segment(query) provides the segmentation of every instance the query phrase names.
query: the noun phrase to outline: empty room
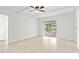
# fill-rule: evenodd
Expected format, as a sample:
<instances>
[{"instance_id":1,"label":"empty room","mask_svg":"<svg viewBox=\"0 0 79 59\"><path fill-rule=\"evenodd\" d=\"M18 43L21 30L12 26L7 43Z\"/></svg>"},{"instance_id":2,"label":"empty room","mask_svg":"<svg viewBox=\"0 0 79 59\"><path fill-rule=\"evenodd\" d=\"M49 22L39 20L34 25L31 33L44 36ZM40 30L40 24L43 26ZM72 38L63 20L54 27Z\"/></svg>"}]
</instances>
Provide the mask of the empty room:
<instances>
[{"instance_id":1,"label":"empty room","mask_svg":"<svg viewBox=\"0 0 79 59\"><path fill-rule=\"evenodd\" d=\"M79 7L73 6L0 6L0 53L78 53L79 51L79 36L78 38L79 32Z\"/></svg>"}]
</instances>

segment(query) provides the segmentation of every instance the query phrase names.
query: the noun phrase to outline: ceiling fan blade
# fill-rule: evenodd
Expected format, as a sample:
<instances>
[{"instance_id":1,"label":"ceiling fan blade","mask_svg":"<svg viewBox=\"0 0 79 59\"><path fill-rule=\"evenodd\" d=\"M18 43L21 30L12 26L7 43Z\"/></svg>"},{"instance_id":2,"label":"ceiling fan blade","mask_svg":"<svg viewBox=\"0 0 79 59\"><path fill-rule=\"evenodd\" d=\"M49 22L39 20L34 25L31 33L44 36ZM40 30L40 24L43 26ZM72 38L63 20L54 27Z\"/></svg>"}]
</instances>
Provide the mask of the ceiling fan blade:
<instances>
[{"instance_id":1,"label":"ceiling fan blade","mask_svg":"<svg viewBox=\"0 0 79 59\"><path fill-rule=\"evenodd\" d=\"M45 10L44 10L40 10L38 11L45 12Z\"/></svg>"},{"instance_id":2,"label":"ceiling fan blade","mask_svg":"<svg viewBox=\"0 0 79 59\"><path fill-rule=\"evenodd\" d=\"M33 6L29 6L34 9L36 8Z\"/></svg>"},{"instance_id":3,"label":"ceiling fan blade","mask_svg":"<svg viewBox=\"0 0 79 59\"><path fill-rule=\"evenodd\" d=\"M40 9L43 9L44 7L45 6L41 6Z\"/></svg>"}]
</instances>

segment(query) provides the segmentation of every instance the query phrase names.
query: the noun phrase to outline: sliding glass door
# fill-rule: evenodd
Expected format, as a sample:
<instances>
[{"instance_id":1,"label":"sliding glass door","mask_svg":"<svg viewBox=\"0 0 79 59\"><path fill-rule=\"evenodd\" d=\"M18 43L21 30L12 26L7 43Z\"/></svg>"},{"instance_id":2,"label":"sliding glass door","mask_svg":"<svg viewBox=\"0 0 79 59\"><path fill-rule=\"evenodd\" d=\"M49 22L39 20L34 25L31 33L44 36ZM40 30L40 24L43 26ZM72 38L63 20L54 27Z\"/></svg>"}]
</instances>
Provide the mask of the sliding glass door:
<instances>
[{"instance_id":1,"label":"sliding glass door","mask_svg":"<svg viewBox=\"0 0 79 59\"><path fill-rule=\"evenodd\" d=\"M56 37L56 21L45 21L44 24L44 28L43 26L44 31L43 35L44 33L44 36L55 37Z\"/></svg>"}]
</instances>

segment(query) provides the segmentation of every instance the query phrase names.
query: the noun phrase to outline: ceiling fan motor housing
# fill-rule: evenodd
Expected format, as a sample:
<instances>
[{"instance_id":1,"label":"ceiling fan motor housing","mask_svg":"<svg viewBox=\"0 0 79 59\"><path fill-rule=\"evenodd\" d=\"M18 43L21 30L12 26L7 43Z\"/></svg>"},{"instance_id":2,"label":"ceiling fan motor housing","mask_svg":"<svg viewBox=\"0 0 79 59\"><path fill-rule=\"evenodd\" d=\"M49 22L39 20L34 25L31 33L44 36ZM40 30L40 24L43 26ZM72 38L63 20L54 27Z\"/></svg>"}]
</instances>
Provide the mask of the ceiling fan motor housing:
<instances>
[{"instance_id":1,"label":"ceiling fan motor housing","mask_svg":"<svg viewBox=\"0 0 79 59\"><path fill-rule=\"evenodd\" d=\"M44 8L44 6L35 6L35 8L36 10Z\"/></svg>"}]
</instances>

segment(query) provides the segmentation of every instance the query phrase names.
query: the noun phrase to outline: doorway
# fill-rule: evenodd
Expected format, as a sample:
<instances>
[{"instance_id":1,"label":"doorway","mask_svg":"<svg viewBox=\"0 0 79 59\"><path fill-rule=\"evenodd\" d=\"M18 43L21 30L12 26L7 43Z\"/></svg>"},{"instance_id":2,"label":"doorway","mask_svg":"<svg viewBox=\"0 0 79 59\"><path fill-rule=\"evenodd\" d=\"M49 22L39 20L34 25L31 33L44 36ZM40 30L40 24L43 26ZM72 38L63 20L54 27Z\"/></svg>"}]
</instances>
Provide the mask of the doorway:
<instances>
[{"instance_id":1,"label":"doorway","mask_svg":"<svg viewBox=\"0 0 79 59\"><path fill-rule=\"evenodd\" d=\"M51 37L56 38L56 32L57 26L56 25L56 21L44 21L43 24L43 36Z\"/></svg>"},{"instance_id":2,"label":"doorway","mask_svg":"<svg viewBox=\"0 0 79 59\"><path fill-rule=\"evenodd\" d=\"M7 47L8 43L8 16L4 15L0 15L0 46L2 47L4 47L2 46Z\"/></svg>"}]
</instances>

